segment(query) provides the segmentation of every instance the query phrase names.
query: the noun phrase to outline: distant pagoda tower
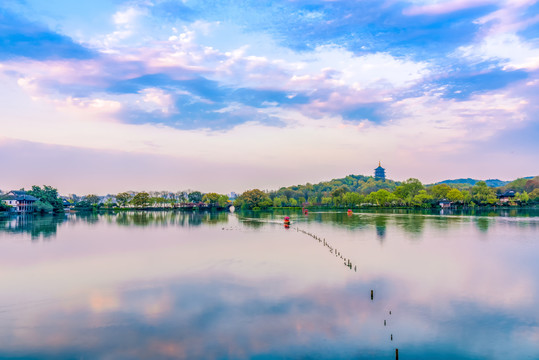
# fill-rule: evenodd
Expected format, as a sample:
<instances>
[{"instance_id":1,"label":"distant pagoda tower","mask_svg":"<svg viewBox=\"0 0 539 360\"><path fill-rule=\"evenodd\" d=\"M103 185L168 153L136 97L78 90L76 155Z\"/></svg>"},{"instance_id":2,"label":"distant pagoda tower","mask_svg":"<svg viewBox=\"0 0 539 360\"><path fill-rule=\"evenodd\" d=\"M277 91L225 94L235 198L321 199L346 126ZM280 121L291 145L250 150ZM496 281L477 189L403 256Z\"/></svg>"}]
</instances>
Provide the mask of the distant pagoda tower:
<instances>
[{"instance_id":1,"label":"distant pagoda tower","mask_svg":"<svg viewBox=\"0 0 539 360\"><path fill-rule=\"evenodd\" d=\"M379 166L375 169L375 174L374 176L376 180L380 180L385 181L385 169L381 167L381 163L379 160Z\"/></svg>"}]
</instances>

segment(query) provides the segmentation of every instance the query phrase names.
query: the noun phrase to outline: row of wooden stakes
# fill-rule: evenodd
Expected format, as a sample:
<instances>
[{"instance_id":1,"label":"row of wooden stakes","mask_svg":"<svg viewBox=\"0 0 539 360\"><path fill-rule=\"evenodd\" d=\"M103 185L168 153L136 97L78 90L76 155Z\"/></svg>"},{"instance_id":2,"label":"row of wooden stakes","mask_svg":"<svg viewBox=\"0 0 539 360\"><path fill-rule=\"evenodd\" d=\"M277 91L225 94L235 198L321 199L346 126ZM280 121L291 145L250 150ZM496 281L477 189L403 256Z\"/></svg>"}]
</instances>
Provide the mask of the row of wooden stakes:
<instances>
[{"instance_id":1,"label":"row of wooden stakes","mask_svg":"<svg viewBox=\"0 0 539 360\"><path fill-rule=\"evenodd\" d=\"M296 231L307 235L318 241L319 243L323 243L323 245L329 249L330 253L335 254L336 257L339 257L344 260L344 265L351 269L353 265L349 258L343 257L339 251L328 243L325 238L322 238L312 233L306 231L302 229L296 227ZM371 301L375 300L374 299L374 290L371 290ZM398 347L395 350L395 356L396 360L398 360ZM357 266L355 264L353 268L356 273L357 271ZM384 326L387 326L387 320L384 319ZM393 334L390 335L390 340L393 341ZM388 314L391 315L391 309Z\"/></svg>"}]
</instances>

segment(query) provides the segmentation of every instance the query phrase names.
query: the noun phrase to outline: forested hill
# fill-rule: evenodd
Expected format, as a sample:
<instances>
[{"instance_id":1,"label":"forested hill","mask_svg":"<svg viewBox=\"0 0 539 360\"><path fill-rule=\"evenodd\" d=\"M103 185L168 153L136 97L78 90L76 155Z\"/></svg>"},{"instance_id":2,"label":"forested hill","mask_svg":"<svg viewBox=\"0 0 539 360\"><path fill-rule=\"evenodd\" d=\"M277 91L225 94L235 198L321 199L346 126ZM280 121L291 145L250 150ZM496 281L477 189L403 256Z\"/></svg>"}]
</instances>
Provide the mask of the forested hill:
<instances>
[{"instance_id":1,"label":"forested hill","mask_svg":"<svg viewBox=\"0 0 539 360\"><path fill-rule=\"evenodd\" d=\"M406 206L432 208L439 206L439 202L445 200L456 206L491 206L496 204L504 206L511 206L533 204L539 203L539 176L530 179L522 178L517 179L501 187L491 188L483 181L477 181L475 185L458 183L449 185L445 183L439 184L423 185L418 179L412 178L402 182L397 182L390 180L383 181L377 180L370 176L356 175L349 175L344 178L313 184L298 185L286 187L267 193L255 189L246 191L235 200L234 205L243 209L255 209L303 206L313 205L318 206L334 207L383 206ZM513 191L511 199L500 200L502 194L509 190Z\"/></svg>"},{"instance_id":2,"label":"forested hill","mask_svg":"<svg viewBox=\"0 0 539 360\"><path fill-rule=\"evenodd\" d=\"M483 180L479 180L468 178L465 179L463 178L460 179L446 180L435 183L435 185L438 184L447 184L451 185L458 184L464 184L472 186L476 184L478 182ZM497 179L487 179L489 180L484 180L488 187L502 187L512 182L510 181L505 181ZM527 177L521 178L528 180L534 178L531 176Z\"/></svg>"},{"instance_id":3,"label":"forested hill","mask_svg":"<svg viewBox=\"0 0 539 360\"><path fill-rule=\"evenodd\" d=\"M284 195L288 198L293 198L298 199L302 198L310 202L317 202L313 198L321 199L319 198L333 196L349 192L354 192L363 194L367 194L382 189L393 191L399 183L391 180L375 180L373 176L353 175L349 175L344 178L334 179L316 184L308 184L284 187L270 193L270 197L274 198Z\"/></svg>"},{"instance_id":4,"label":"forested hill","mask_svg":"<svg viewBox=\"0 0 539 360\"><path fill-rule=\"evenodd\" d=\"M276 191L272 191L268 194L271 200L277 198L281 198L283 202L294 198L299 203L307 202L312 203L319 203L325 198L336 198L348 193L354 193L364 195L368 195L382 189L387 190L393 194L399 185L409 185L413 184L417 186L417 190L422 189L426 190L430 193L437 190L440 186L446 186L442 189L447 189L454 188L465 191L469 191L474 185L486 183L495 193L502 193L507 190L513 190L517 192L530 192L539 186L539 177L532 177L520 178L512 181L488 180L484 182L472 179L464 179L448 180L435 184L424 186L418 179L410 179L404 182L396 182L392 180L375 180L373 176L353 175L348 175L346 177L318 183L283 187Z\"/></svg>"}]
</instances>

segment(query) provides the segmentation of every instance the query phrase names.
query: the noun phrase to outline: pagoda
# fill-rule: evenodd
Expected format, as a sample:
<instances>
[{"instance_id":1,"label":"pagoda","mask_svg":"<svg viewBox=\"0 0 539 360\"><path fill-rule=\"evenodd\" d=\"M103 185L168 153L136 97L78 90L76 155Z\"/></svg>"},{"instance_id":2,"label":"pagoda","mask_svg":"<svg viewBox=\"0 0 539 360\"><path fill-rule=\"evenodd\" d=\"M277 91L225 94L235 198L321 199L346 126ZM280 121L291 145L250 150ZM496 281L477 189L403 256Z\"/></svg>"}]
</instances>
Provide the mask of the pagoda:
<instances>
[{"instance_id":1,"label":"pagoda","mask_svg":"<svg viewBox=\"0 0 539 360\"><path fill-rule=\"evenodd\" d=\"M379 166L375 169L375 174L374 176L376 180L380 180L385 181L385 169L381 167L381 163L379 160Z\"/></svg>"}]
</instances>

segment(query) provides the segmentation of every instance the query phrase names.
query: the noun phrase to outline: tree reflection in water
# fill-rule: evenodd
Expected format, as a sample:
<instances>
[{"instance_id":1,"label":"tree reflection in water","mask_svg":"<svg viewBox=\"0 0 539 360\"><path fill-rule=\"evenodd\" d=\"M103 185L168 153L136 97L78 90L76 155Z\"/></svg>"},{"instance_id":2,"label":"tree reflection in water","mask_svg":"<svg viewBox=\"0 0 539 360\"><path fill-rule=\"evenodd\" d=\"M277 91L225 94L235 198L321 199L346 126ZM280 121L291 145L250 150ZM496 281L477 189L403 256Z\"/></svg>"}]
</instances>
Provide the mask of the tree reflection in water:
<instances>
[{"instance_id":1,"label":"tree reflection in water","mask_svg":"<svg viewBox=\"0 0 539 360\"><path fill-rule=\"evenodd\" d=\"M530 227L537 227L537 222L525 220L539 215L539 209L516 209L482 210L481 209L432 211L404 209L372 210L354 210L353 216L348 216L345 211L321 211L311 210L307 216L299 209L281 209L273 211L241 211L233 215L238 217L246 227L257 229L269 222L280 224L285 216L290 216L293 223L301 222L330 224L336 227L343 227L351 231L361 230L368 231L375 230L377 238L383 243L388 226L396 226L400 227L414 238L418 237L423 233L427 218L429 225L440 229L447 229L453 224L460 221L474 221L478 229L482 232L488 232L495 218L505 218L507 226ZM82 212L73 214L51 215L38 215L34 214L16 215L8 215L0 218L0 231L14 233L29 234L33 242L39 239L50 239L55 236L59 226L67 221L72 222L83 222L87 224L96 224L103 220L109 223L115 223L122 226L137 226L141 227L158 226L179 226L186 227L200 226L204 224L214 225L227 223L230 215L228 212L172 211L123 211L102 213L88 212Z\"/></svg>"},{"instance_id":2,"label":"tree reflection in water","mask_svg":"<svg viewBox=\"0 0 539 360\"><path fill-rule=\"evenodd\" d=\"M16 215L0 218L0 231L4 231L10 233L14 233L29 234L32 241L38 241L40 238L44 240L49 240L56 235L58 227L67 219L67 215L45 215L24 214L20 215Z\"/></svg>"}]
</instances>

